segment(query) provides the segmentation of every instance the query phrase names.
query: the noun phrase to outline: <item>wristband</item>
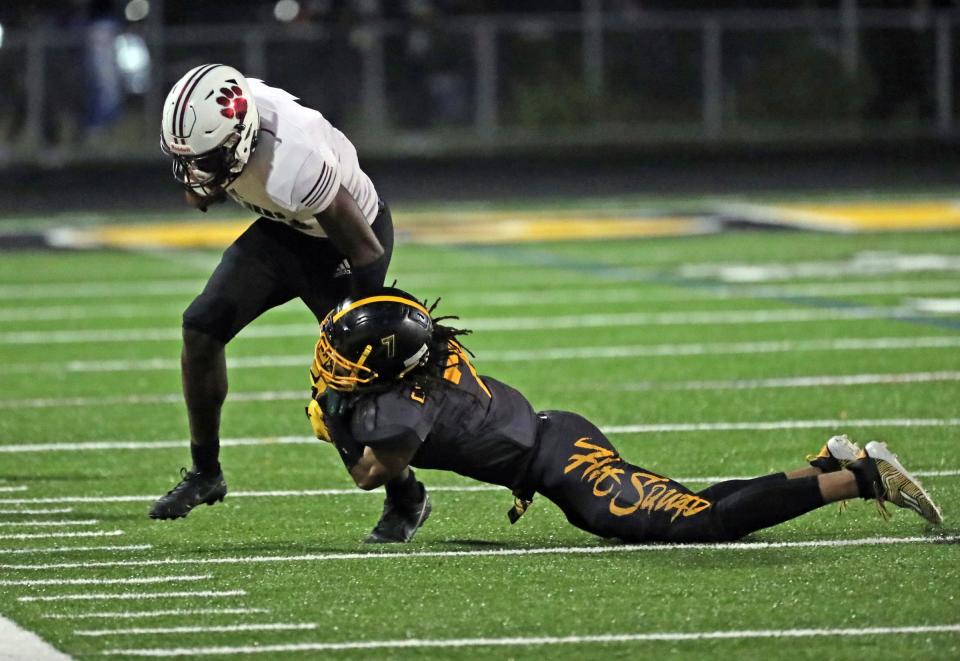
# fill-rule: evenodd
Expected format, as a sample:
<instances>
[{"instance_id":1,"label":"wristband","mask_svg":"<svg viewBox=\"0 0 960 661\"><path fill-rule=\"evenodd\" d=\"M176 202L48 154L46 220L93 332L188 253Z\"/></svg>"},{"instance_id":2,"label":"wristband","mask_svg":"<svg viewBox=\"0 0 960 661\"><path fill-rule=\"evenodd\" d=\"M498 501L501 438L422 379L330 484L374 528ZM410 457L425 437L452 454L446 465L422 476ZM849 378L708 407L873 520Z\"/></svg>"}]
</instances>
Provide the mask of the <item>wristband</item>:
<instances>
[{"instance_id":1,"label":"wristband","mask_svg":"<svg viewBox=\"0 0 960 661\"><path fill-rule=\"evenodd\" d=\"M355 300L366 296L378 290L382 287L386 273L386 253L385 253L372 262L361 266L355 266L351 265L351 295Z\"/></svg>"}]
</instances>

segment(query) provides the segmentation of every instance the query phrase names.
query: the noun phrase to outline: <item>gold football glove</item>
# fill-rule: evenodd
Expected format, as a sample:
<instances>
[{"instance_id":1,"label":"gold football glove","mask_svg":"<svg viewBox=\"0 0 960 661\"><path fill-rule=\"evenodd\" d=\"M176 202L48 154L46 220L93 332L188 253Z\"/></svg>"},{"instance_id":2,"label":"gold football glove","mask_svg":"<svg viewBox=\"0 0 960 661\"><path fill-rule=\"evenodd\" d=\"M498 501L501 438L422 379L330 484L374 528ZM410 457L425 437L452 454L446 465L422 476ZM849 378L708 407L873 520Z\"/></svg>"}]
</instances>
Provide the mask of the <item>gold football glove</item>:
<instances>
[{"instance_id":1,"label":"gold football glove","mask_svg":"<svg viewBox=\"0 0 960 661\"><path fill-rule=\"evenodd\" d=\"M333 442L326 424L321 406L315 399L311 399L305 410L312 427L315 435L318 439L329 443Z\"/></svg>"}]
</instances>

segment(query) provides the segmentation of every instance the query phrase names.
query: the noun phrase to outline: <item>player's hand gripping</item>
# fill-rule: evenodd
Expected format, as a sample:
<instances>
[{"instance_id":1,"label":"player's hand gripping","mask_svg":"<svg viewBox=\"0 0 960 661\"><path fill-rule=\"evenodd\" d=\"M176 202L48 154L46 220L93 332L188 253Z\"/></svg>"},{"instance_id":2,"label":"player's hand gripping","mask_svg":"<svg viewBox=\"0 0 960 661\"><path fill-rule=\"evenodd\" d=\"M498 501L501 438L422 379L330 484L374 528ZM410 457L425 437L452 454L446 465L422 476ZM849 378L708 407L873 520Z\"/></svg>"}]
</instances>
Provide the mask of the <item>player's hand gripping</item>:
<instances>
[{"instance_id":1,"label":"player's hand gripping","mask_svg":"<svg viewBox=\"0 0 960 661\"><path fill-rule=\"evenodd\" d=\"M328 429L322 408L316 399L311 399L305 410L315 435L318 439L329 443L333 442L332 438Z\"/></svg>"},{"instance_id":2,"label":"player's hand gripping","mask_svg":"<svg viewBox=\"0 0 960 661\"><path fill-rule=\"evenodd\" d=\"M351 399L335 390L328 388L318 372L311 368L310 374L311 386L311 399L305 410L317 439L334 444L333 435L339 434L337 425L344 425L344 418L348 415Z\"/></svg>"}]
</instances>

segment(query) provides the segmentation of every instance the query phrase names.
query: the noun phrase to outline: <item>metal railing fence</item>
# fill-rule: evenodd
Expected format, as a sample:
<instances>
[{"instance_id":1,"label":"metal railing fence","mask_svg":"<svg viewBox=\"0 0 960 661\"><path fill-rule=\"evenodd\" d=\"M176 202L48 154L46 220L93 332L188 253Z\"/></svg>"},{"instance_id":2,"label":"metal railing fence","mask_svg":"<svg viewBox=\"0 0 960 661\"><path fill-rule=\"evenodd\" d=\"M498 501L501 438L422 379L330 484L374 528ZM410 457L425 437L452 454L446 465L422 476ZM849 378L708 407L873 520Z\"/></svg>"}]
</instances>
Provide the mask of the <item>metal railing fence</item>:
<instances>
[{"instance_id":1,"label":"metal railing fence","mask_svg":"<svg viewBox=\"0 0 960 661\"><path fill-rule=\"evenodd\" d=\"M957 32L960 12L861 11L852 17L842 12L815 11L689 12L454 18L425 23L379 22L361 25L249 24L183 27L143 26L138 34L149 54L146 89L124 95L116 117L95 127L91 121L90 38L84 31L43 29L7 33L0 51L0 75L5 103L0 104L0 164L156 159L160 108L167 89L189 68L205 61L222 61L292 92L327 115L369 154L389 156L504 152L548 147L782 141L852 142L918 138L954 138L956 131Z\"/></svg>"}]
</instances>

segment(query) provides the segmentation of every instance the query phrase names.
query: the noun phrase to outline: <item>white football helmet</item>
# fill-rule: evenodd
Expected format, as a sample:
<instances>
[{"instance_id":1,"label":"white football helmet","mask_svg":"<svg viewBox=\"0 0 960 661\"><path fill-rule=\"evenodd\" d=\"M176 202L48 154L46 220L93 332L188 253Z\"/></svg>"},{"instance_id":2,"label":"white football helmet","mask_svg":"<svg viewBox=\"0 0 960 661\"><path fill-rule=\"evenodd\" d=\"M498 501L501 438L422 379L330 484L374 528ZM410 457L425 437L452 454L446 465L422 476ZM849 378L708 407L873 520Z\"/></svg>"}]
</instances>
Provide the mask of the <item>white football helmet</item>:
<instances>
[{"instance_id":1,"label":"white football helmet","mask_svg":"<svg viewBox=\"0 0 960 661\"><path fill-rule=\"evenodd\" d=\"M173 86L164 103L162 117L161 150L173 158L173 175L189 191L205 197L218 194L239 176L255 149L259 127L259 115L248 82L242 74L232 67L220 64L207 64L192 69Z\"/></svg>"}]
</instances>

